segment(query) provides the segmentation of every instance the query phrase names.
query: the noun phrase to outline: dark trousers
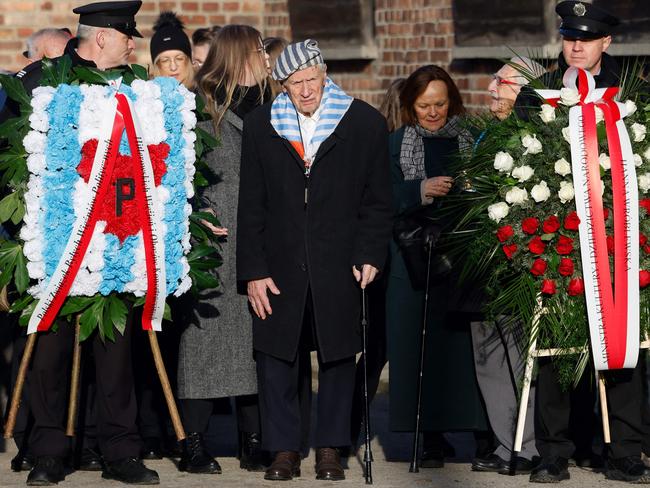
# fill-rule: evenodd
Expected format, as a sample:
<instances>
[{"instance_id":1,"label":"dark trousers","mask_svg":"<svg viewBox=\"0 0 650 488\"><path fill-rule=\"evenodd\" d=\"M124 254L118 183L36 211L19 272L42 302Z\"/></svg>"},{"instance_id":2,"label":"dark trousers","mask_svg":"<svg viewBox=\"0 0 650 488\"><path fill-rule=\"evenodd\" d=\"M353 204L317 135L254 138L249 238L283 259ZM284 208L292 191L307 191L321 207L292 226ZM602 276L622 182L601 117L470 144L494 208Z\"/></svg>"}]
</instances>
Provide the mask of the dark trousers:
<instances>
[{"instance_id":1,"label":"dark trousers","mask_svg":"<svg viewBox=\"0 0 650 488\"><path fill-rule=\"evenodd\" d=\"M257 351L256 356L262 426L263 448L272 452L279 451L289 451L304 452L305 433L309 424L309 410L301 402L310 401L311 385L311 363L309 351L302 349L293 362L285 361ZM317 418L314 443L316 447L338 447L350 445L350 422L355 374L355 357L324 363L319 358ZM305 389L309 392L306 396Z\"/></svg>"},{"instance_id":2,"label":"dark trousers","mask_svg":"<svg viewBox=\"0 0 650 488\"><path fill-rule=\"evenodd\" d=\"M96 394L97 440L105 460L110 462L126 457L138 457L141 443L136 426L137 407L133 384L133 374L131 364L131 323L126 328L124 336L116 332L115 342L101 340L97 333L87 341L87 345L92 347L96 368ZM70 447L70 441L65 435L65 423L68 406L68 390L70 363L74 340L74 328L71 324L60 322L58 332L39 333L30 372L30 395L34 424L29 442L35 456L66 456Z\"/></svg>"},{"instance_id":3,"label":"dark trousers","mask_svg":"<svg viewBox=\"0 0 650 488\"><path fill-rule=\"evenodd\" d=\"M208 429L209 420L213 412L215 401L228 400L227 399L181 399L180 403L183 416L183 423L185 428L188 433L205 433ZM260 433L260 415L258 399L258 395L245 395L235 397L235 406L238 431L249 433Z\"/></svg>"},{"instance_id":4,"label":"dark trousers","mask_svg":"<svg viewBox=\"0 0 650 488\"><path fill-rule=\"evenodd\" d=\"M609 448L611 457L615 459L630 456L639 456L641 452L642 429L641 422L641 403L642 399L641 360L635 369L617 370L605 372L605 379L607 386L607 393L611 439ZM537 383L536 426L536 445L541 456L545 458L556 457L570 458L573 454L575 446L569 435L569 427L571 411L571 392L563 390L558 381L552 362L547 358L540 358ZM585 375L593 374L586 370ZM589 410L585 415L591 415Z\"/></svg>"}]
</instances>

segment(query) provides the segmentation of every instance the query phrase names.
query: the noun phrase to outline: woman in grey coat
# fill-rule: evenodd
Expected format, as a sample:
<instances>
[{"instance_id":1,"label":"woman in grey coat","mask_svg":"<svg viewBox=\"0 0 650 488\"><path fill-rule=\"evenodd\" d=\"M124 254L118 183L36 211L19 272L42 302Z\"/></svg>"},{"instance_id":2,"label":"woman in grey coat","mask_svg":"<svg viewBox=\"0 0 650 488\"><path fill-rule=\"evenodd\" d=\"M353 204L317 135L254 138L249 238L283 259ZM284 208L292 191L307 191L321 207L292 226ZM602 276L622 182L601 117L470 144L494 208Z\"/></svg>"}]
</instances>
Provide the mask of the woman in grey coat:
<instances>
[{"instance_id":1,"label":"woman in grey coat","mask_svg":"<svg viewBox=\"0 0 650 488\"><path fill-rule=\"evenodd\" d=\"M222 236L221 256L224 261L218 270L220 286L191 305L193 318L182 333L180 345L178 375L178 396L181 402L185 426L188 433L187 451L178 468L193 472L218 472L214 468L215 461L205 453L202 435L207 429L212 409L212 398L235 397L238 425L240 436L240 467L250 470L264 469L267 457L260 447L260 434L255 365L253 356L251 318L245 293L239 293L235 270L235 242L240 160L243 117L252 110L271 98L267 82L268 57L264 50L259 32L250 26L229 25L222 28L212 42L208 56L197 75L199 91L204 96L212 121L202 123L204 128L218 137L220 145L208 155L207 161L216 178L203 194L207 210L215 213L223 227L215 227L206 223L216 235Z\"/></svg>"}]
</instances>

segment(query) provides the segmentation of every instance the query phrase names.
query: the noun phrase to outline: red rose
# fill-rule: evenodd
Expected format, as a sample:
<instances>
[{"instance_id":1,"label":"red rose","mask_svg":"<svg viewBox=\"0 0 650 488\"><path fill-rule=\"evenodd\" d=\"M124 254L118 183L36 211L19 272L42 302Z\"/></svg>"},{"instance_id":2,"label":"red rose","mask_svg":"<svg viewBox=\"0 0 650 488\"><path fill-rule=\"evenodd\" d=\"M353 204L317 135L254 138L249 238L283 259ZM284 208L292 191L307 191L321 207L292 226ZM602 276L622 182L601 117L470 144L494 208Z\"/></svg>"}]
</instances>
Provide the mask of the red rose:
<instances>
[{"instance_id":1,"label":"red rose","mask_svg":"<svg viewBox=\"0 0 650 488\"><path fill-rule=\"evenodd\" d=\"M572 211L565 217L564 222L564 227L565 229L574 231L578 230L579 226L580 220L576 212Z\"/></svg>"},{"instance_id":2,"label":"red rose","mask_svg":"<svg viewBox=\"0 0 650 488\"><path fill-rule=\"evenodd\" d=\"M607 220L609 216L609 210L606 208L603 209L604 216L604 220Z\"/></svg>"},{"instance_id":3,"label":"red rose","mask_svg":"<svg viewBox=\"0 0 650 488\"><path fill-rule=\"evenodd\" d=\"M528 248L531 253L538 255L542 254L545 250L546 244L542 241L540 236L536 236L532 239L531 239L528 245Z\"/></svg>"},{"instance_id":4,"label":"red rose","mask_svg":"<svg viewBox=\"0 0 650 488\"><path fill-rule=\"evenodd\" d=\"M556 250L558 254L562 255L566 255L570 254L573 250L573 239L562 235L560 235L556 244Z\"/></svg>"},{"instance_id":5,"label":"red rose","mask_svg":"<svg viewBox=\"0 0 650 488\"><path fill-rule=\"evenodd\" d=\"M552 295L556 293L556 286L554 281L549 279L545 279L542 283L541 292L544 294L548 295Z\"/></svg>"},{"instance_id":6,"label":"red rose","mask_svg":"<svg viewBox=\"0 0 650 488\"><path fill-rule=\"evenodd\" d=\"M641 246L645 246L648 240L648 238L642 233L640 233L639 236L639 245Z\"/></svg>"},{"instance_id":7,"label":"red rose","mask_svg":"<svg viewBox=\"0 0 650 488\"><path fill-rule=\"evenodd\" d=\"M553 215L552 215L544 221L543 225L543 229L544 233L550 234L551 233L555 233L560 227L560 222L557 216Z\"/></svg>"},{"instance_id":8,"label":"red rose","mask_svg":"<svg viewBox=\"0 0 650 488\"><path fill-rule=\"evenodd\" d=\"M515 244L509 244L511 245L506 245L502 246L502 249L506 256L508 260L512 259L512 257L517 250L517 245Z\"/></svg>"},{"instance_id":9,"label":"red rose","mask_svg":"<svg viewBox=\"0 0 650 488\"><path fill-rule=\"evenodd\" d=\"M646 211L646 213L650 213L650 199L642 199L640 200L639 201L639 205L640 207L645 209Z\"/></svg>"},{"instance_id":10,"label":"red rose","mask_svg":"<svg viewBox=\"0 0 650 488\"><path fill-rule=\"evenodd\" d=\"M584 283L583 279L579 278L573 278L569 283L567 291L568 295L572 296L583 295L584 293Z\"/></svg>"},{"instance_id":11,"label":"red rose","mask_svg":"<svg viewBox=\"0 0 650 488\"><path fill-rule=\"evenodd\" d=\"M615 250L615 244L614 237L612 236L607 236L606 239L607 251L609 255L613 255Z\"/></svg>"},{"instance_id":12,"label":"red rose","mask_svg":"<svg viewBox=\"0 0 650 488\"><path fill-rule=\"evenodd\" d=\"M645 244L647 245L643 246L643 250L648 254L650 254L650 244Z\"/></svg>"},{"instance_id":13,"label":"red rose","mask_svg":"<svg viewBox=\"0 0 650 488\"><path fill-rule=\"evenodd\" d=\"M558 267L558 271L560 275L567 277L572 275L574 271L574 265L573 261L569 258L562 258Z\"/></svg>"},{"instance_id":14,"label":"red rose","mask_svg":"<svg viewBox=\"0 0 650 488\"><path fill-rule=\"evenodd\" d=\"M642 288L644 288L650 284L650 272L645 270L640 270L639 275L639 280L641 289Z\"/></svg>"},{"instance_id":15,"label":"red rose","mask_svg":"<svg viewBox=\"0 0 650 488\"><path fill-rule=\"evenodd\" d=\"M540 258L537 258L534 262L530 270L532 274L536 276L540 276L544 274L547 268L547 264L546 261Z\"/></svg>"},{"instance_id":16,"label":"red rose","mask_svg":"<svg viewBox=\"0 0 650 488\"><path fill-rule=\"evenodd\" d=\"M530 218L525 218L522 222L522 231L527 234L531 235L536 233L539 225L539 223L538 219L533 217L528 217Z\"/></svg>"},{"instance_id":17,"label":"red rose","mask_svg":"<svg viewBox=\"0 0 650 488\"><path fill-rule=\"evenodd\" d=\"M508 225L500 227L497 231L497 234L496 234L499 241L503 243L504 242L511 238L514 234L514 232L512 226Z\"/></svg>"}]
</instances>

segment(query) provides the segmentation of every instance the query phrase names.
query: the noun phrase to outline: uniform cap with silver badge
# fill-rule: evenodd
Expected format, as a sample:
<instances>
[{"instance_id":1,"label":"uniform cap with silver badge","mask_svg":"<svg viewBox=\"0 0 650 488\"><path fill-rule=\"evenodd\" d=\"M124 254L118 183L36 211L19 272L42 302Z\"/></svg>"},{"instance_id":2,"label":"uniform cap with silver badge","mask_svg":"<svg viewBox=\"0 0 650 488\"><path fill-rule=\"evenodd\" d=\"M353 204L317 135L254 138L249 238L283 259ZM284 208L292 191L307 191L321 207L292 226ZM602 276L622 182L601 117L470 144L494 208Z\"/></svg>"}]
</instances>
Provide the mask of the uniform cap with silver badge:
<instances>
[{"instance_id":1,"label":"uniform cap with silver badge","mask_svg":"<svg viewBox=\"0 0 650 488\"><path fill-rule=\"evenodd\" d=\"M589 3L578 1L563 1L556 5L556 13L563 19L559 30L561 35L566 38L577 39L596 39L611 35L613 28L620 23L619 19L605 10Z\"/></svg>"}]
</instances>

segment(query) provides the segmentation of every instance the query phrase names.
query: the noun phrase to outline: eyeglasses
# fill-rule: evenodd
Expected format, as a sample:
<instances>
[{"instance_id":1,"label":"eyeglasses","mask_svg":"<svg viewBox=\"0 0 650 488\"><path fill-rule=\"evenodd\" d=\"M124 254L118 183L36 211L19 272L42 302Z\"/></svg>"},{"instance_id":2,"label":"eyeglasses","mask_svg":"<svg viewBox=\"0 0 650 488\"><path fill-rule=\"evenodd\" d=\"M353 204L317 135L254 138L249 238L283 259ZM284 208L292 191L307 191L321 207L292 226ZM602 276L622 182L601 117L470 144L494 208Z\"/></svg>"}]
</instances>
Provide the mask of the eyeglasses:
<instances>
[{"instance_id":1,"label":"eyeglasses","mask_svg":"<svg viewBox=\"0 0 650 488\"><path fill-rule=\"evenodd\" d=\"M521 77L517 76L516 76L505 78L502 77L497 74L493 74L492 76L493 78L496 82L497 86L506 85L522 86L522 84L516 81L511 81L512 77L513 78L517 79Z\"/></svg>"},{"instance_id":2,"label":"eyeglasses","mask_svg":"<svg viewBox=\"0 0 650 488\"><path fill-rule=\"evenodd\" d=\"M197 60L193 60L192 63L192 65L196 68L200 68L202 67L204 63Z\"/></svg>"},{"instance_id":3,"label":"eyeglasses","mask_svg":"<svg viewBox=\"0 0 650 488\"><path fill-rule=\"evenodd\" d=\"M250 52L255 53L255 52L262 55L266 54L266 48L263 46L261 46L256 49Z\"/></svg>"},{"instance_id":4,"label":"eyeglasses","mask_svg":"<svg viewBox=\"0 0 650 488\"><path fill-rule=\"evenodd\" d=\"M157 64L167 68L171 66L172 62L178 65L183 65L188 61L188 57L185 55L178 55L174 57L163 57L158 59Z\"/></svg>"}]
</instances>

